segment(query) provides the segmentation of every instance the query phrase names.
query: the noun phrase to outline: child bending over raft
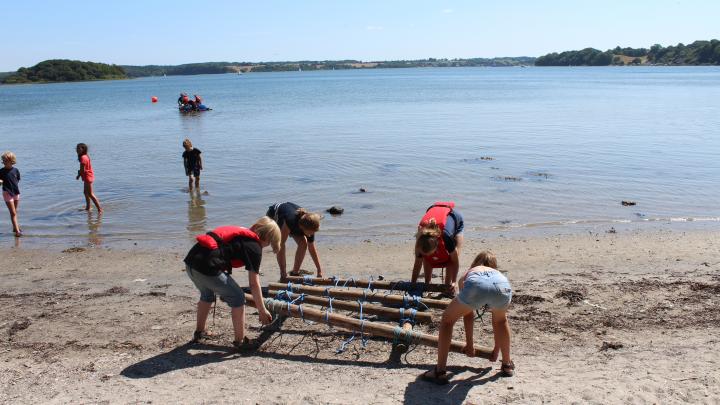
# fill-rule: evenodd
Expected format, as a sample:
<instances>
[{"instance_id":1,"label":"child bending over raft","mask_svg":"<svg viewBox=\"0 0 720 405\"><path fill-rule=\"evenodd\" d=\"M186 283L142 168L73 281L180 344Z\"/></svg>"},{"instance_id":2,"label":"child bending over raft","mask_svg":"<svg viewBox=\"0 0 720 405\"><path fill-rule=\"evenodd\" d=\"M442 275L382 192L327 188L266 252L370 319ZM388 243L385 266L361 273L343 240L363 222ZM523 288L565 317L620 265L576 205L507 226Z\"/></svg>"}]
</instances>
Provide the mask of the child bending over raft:
<instances>
[{"instance_id":1,"label":"child bending over raft","mask_svg":"<svg viewBox=\"0 0 720 405\"><path fill-rule=\"evenodd\" d=\"M232 269L244 266L247 271L251 292L262 324L269 324L272 318L264 304L260 283L259 272L263 247L271 246L274 252L279 251L280 239L280 228L270 217L261 217L250 229L234 226L224 226L197 237L198 242L191 248L184 260L188 276L200 292L200 299L197 305L197 323L193 338L194 343L208 336L206 332L206 320L217 295L230 306L234 332L233 346L239 349L251 347L250 341L245 336L245 298L244 291L231 276Z\"/></svg>"},{"instance_id":2,"label":"child bending over raft","mask_svg":"<svg viewBox=\"0 0 720 405\"><path fill-rule=\"evenodd\" d=\"M3 166L0 170L0 183L2 186L2 195L9 211L14 233L16 237L22 237L22 232L18 223L17 214L20 196L19 184L20 178L20 173L18 169L13 166L16 164L16 157L14 153L8 151L3 153L1 157Z\"/></svg>"},{"instance_id":3,"label":"child bending over raft","mask_svg":"<svg viewBox=\"0 0 720 405\"><path fill-rule=\"evenodd\" d=\"M437 202L428 208L418 226L418 230L416 234L415 257L412 273L412 283L417 282L421 265L424 270L424 280L427 285L431 280L433 268L446 268L444 284L455 288L459 266L459 257L464 238L463 237L464 223L462 215L454 209L455 202Z\"/></svg>"},{"instance_id":4,"label":"child bending over raft","mask_svg":"<svg viewBox=\"0 0 720 405\"><path fill-rule=\"evenodd\" d=\"M285 254L287 237L291 235L298 245L295 256L294 264L290 275L296 276L300 274L300 267L304 259L306 250L308 250L317 270L317 277L323 277L322 269L315 244L315 233L319 231L320 225L321 215L309 212L298 205L291 202L273 204L266 212L266 216L273 218L277 223L281 230L281 240L280 249L277 253L277 259L281 275L281 279L285 280L287 276L286 269L286 258Z\"/></svg>"},{"instance_id":5,"label":"child bending over raft","mask_svg":"<svg viewBox=\"0 0 720 405\"><path fill-rule=\"evenodd\" d=\"M84 185L84 193L86 204L84 210L89 211L91 207L90 202L92 201L100 214L103 211L98 200L93 191L94 173L92 167L91 161L88 155L88 146L82 142L76 145L76 151L78 156L78 160L80 163L80 167L75 180L82 178Z\"/></svg>"},{"instance_id":6,"label":"child bending over raft","mask_svg":"<svg viewBox=\"0 0 720 405\"><path fill-rule=\"evenodd\" d=\"M515 367L510 355L510 329L506 312L512 297L512 288L506 277L497 270L497 260L494 254L483 250L474 260L470 268L460 280L460 294L454 298L443 313L439 329L438 348L438 359L435 368L427 371L421 375L422 379L440 384L447 384L451 375L446 369L447 359L454 325L459 318L463 316L466 339L465 353L470 357L474 356L473 334L474 310L491 310L493 331L495 344L490 361L496 361L500 352L502 357L501 372L503 376L513 376Z\"/></svg>"}]
</instances>

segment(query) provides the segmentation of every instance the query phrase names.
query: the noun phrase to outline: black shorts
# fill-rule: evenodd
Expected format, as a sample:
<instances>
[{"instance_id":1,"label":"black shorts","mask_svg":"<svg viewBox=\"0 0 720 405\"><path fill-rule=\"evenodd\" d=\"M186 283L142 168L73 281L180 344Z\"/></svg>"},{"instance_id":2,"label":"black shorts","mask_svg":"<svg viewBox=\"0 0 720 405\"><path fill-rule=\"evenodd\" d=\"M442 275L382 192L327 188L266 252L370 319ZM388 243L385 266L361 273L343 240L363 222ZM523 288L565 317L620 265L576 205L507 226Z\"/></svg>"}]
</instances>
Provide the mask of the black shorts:
<instances>
[{"instance_id":1,"label":"black shorts","mask_svg":"<svg viewBox=\"0 0 720 405\"><path fill-rule=\"evenodd\" d=\"M187 170L186 171L186 176L190 176L199 177L200 175L200 169L198 168L193 168L195 169Z\"/></svg>"}]
</instances>

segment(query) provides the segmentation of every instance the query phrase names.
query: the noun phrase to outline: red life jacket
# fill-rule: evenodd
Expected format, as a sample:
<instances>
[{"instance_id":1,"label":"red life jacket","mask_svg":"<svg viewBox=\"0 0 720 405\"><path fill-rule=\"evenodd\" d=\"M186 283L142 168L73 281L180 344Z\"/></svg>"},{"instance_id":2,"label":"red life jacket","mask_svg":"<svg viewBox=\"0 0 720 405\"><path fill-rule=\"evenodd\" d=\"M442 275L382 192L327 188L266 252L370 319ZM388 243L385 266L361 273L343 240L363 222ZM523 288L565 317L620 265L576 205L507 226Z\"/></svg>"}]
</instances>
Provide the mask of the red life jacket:
<instances>
[{"instance_id":1,"label":"red life jacket","mask_svg":"<svg viewBox=\"0 0 720 405\"><path fill-rule=\"evenodd\" d=\"M199 96L195 95L194 98L195 96L195 102L198 104L202 104L202 100Z\"/></svg>"},{"instance_id":2,"label":"red life jacket","mask_svg":"<svg viewBox=\"0 0 720 405\"><path fill-rule=\"evenodd\" d=\"M451 201L449 202L435 202L426 212L419 224L418 229L429 224L431 219L434 219L440 230L441 234L438 240L438 245L436 251L429 256L425 256L431 263L434 268L439 267L443 267L449 262L450 256L446 248L442 233L444 231L448 216L452 211L455 205L455 203Z\"/></svg>"},{"instance_id":3,"label":"red life jacket","mask_svg":"<svg viewBox=\"0 0 720 405\"><path fill-rule=\"evenodd\" d=\"M233 226L221 226L206 234L195 236L199 244L204 247L212 250L217 249L229 249L229 244L235 237L245 237L260 242L260 239L254 231L243 227ZM232 268L239 268L246 264L240 260L231 259L230 262ZM213 237L213 233L221 242L224 246L219 245L217 240Z\"/></svg>"},{"instance_id":4,"label":"red life jacket","mask_svg":"<svg viewBox=\"0 0 720 405\"><path fill-rule=\"evenodd\" d=\"M189 102L189 97L187 95L183 95L182 97L182 101L185 105L186 104Z\"/></svg>"}]
</instances>

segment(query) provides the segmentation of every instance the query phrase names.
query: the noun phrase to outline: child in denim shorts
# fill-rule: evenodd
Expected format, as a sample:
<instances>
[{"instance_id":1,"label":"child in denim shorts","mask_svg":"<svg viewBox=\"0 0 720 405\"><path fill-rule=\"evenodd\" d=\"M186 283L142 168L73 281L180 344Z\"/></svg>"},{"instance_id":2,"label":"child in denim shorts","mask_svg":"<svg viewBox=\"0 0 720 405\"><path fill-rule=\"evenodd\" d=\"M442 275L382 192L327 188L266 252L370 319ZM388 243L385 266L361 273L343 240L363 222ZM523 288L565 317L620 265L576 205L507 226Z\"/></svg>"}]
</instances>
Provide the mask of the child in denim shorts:
<instances>
[{"instance_id":1,"label":"child in denim shorts","mask_svg":"<svg viewBox=\"0 0 720 405\"><path fill-rule=\"evenodd\" d=\"M470 357L474 356L473 334L474 310L489 310L492 315L492 323L495 342L491 361L496 361L500 353L502 355L501 374L505 376L513 376L515 367L510 357L510 330L506 312L512 297L512 288L506 277L497 270L497 260L494 254L488 251L484 251L477 255L470 268L461 279L459 283L460 293L448 306L443 314L439 331L438 352L438 361L436 367L422 374L420 378L439 384L447 384L451 375L446 371L447 359L451 341L454 324L462 317L464 321L466 336L466 344L465 353Z\"/></svg>"}]
</instances>

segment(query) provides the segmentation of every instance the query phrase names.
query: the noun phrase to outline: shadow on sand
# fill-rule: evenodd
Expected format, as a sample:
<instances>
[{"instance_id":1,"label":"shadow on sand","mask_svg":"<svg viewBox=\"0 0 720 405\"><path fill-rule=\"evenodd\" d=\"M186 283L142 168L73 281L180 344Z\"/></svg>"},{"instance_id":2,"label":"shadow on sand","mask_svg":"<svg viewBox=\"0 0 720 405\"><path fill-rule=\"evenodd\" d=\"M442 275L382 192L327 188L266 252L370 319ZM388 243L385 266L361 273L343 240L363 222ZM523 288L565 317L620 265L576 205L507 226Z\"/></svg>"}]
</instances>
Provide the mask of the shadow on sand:
<instances>
[{"instance_id":1,"label":"shadow on sand","mask_svg":"<svg viewBox=\"0 0 720 405\"><path fill-rule=\"evenodd\" d=\"M448 367L448 370L454 373L458 373L466 371L471 371L475 373L471 378L461 379L457 377L452 378L447 385L437 385L431 382L422 380L419 374L417 379L407 385L404 395L404 404L432 403L455 404L462 404L465 400L470 390L474 387L481 386L487 383L496 381L502 377L500 370L490 376L493 369L492 367L479 368L461 367Z\"/></svg>"}]
</instances>

